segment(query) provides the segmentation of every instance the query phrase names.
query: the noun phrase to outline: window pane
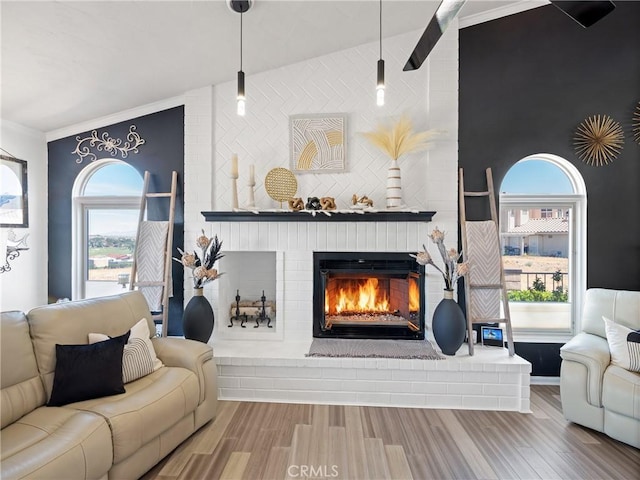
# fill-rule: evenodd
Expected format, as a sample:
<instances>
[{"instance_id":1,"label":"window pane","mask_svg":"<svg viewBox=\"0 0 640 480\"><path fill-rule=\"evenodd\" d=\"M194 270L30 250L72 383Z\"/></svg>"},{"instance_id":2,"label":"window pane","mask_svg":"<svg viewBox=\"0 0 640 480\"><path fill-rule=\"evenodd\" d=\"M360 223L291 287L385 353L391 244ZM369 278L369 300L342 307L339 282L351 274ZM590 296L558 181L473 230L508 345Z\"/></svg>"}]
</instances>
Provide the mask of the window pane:
<instances>
[{"instance_id":1,"label":"window pane","mask_svg":"<svg viewBox=\"0 0 640 480\"><path fill-rule=\"evenodd\" d=\"M137 229L139 212L134 209L88 209L87 214L87 267L85 289L85 298L90 298L119 293L128 286L135 244L135 238Z\"/></svg>"},{"instance_id":2,"label":"window pane","mask_svg":"<svg viewBox=\"0 0 640 480\"><path fill-rule=\"evenodd\" d=\"M501 207L501 238L505 276L510 303L511 316L514 329L533 329L566 330L571 329L571 319L570 296L571 286L570 267L571 209L559 206L545 208Z\"/></svg>"},{"instance_id":3,"label":"window pane","mask_svg":"<svg viewBox=\"0 0 640 480\"><path fill-rule=\"evenodd\" d=\"M114 163L105 165L92 174L85 186L83 195L88 196L140 196L143 188L143 180L141 176L135 168L127 164L121 163Z\"/></svg>"},{"instance_id":4,"label":"window pane","mask_svg":"<svg viewBox=\"0 0 640 480\"><path fill-rule=\"evenodd\" d=\"M565 173L557 166L547 161L541 160L526 160L516 163L507 173L502 182L500 192L506 194L571 194L575 193L571 182Z\"/></svg>"}]
</instances>

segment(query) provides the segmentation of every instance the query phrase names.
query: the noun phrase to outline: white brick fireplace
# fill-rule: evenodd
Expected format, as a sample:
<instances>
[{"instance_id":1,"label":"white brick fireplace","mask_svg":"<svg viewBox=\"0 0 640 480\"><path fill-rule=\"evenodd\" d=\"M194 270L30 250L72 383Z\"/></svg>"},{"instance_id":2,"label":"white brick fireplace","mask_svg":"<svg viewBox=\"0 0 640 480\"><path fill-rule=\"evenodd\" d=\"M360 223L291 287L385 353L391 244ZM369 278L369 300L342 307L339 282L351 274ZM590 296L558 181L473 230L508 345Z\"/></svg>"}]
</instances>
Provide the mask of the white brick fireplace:
<instances>
[{"instance_id":1,"label":"white brick fireplace","mask_svg":"<svg viewBox=\"0 0 640 480\"><path fill-rule=\"evenodd\" d=\"M202 227L208 235L217 234L223 242L224 257L218 266L229 273L204 289L215 310L216 322L212 342L219 369L219 398L226 399L408 406L440 408L475 408L529 411L529 364L520 358L509 358L503 349L479 348L473 358L463 353L445 360L432 360L304 358L312 339L313 252L415 252L430 241L427 236L436 225L447 233L446 245L457 247L457 180L458 54L457 28L451 25L420 71L402 73L402 67L421 31L385 39L385 59L387 66L387 105L381 109L375 106L374 78L377 43L371 43L279 69L247 76L247 116L235 115L235 82L194 90L185 95L185 247L189 250ZM347 144L347 169L344 173L298 175L298 196L334 196L339 209L347 209L352 194L368 195L378 208L384 205L387 160L357 133L372 130L378 122L407 112L418 130L435 129L440 133L429 151L405 156L400 162L405 203L416 210L437 212L431 223L407 221L333 222L260 222L204 221L203 211L229 211L231 203L229 174L232 153L238 153L240 161L239 197L241 206L247 199L246 179L250 163L255 165L257 185L254 193L258 210L279 208L265 192L262 180L271 168L289 166L289 114L342 112L348 115ZM244 330L237 324L229 328L229 307L238 289L245 299L258 299L261 293L277 303L273 329L248 323ZM428 338L433 310L442 297L443 279L432 269L427 269L425 292ZM185 278L185 300L191 298L191 278Z\"/></svg>"},{"instance_id":2,"label":"white brick fireplace","mask_svg":"<svg viewBox=\"0 0 640 480\"><path fill-rule=\"evenodd\" d=\"M216 324L212 342L219 367L220 399L390 405L416 407L484 409L529 411L529 363L517 357L509 358L505 349L476 347L476 356L470 357L463 348L456 357L439 360L419 360L344 358L304 358L312 339L313 251L407 252L416 250L413 246L424 242L433 224L418 222L327 223L299 222L209 222L205 231L225 239L225 249L234 259L229 263L221 260L221 270L232 268L242 252L253 255L263 252L273 259L273 269L257 273L258 286L274 282L277 311L273 329L248 323L245 330L236 325L228 328L229 306L237 285L225 285L223 281L213 283L209 296L216 309ZM433 310L442 297L441 279L429 272L426 288L428 338L432 341L430 326ZM246 271L247 278L256 279L252 271Z\"/></svg>"},{"instance_id":3,"label":"white brick fireplace","mask_svg":"<svg viewBox=\"0 0 640 480\"><path fill-rule=\"evenodd\" d=\"M216 316L215 336L220 339L275 339L291 342L310 341L312 335L313 251L380 252L416 252L416 246L426 242L428 233L433 226L424 222L321 222L208 222L207 229L210 234L218 234L224 241L224 252L231 257L231 262L224 258L220 261L220 270L225 271L235 267L236 262L242 261L243 255L235 256L234 252L269 253L274 260L273 269L274 275L267 269L245 270L244 278L264 278L264 287L258 281L252 289L244 290L238 283L225 285L224 276L212 286L210 293L213 305L219 306ZM276 300L277 310L275 326L271 331L261 327L245 332L228 326L229 308L237 289L256 300L262 289L276 294L268 300ZM426 290L426 305L429 319L433 310L442 297L442 285L438 277L429 272ZM343 217L349 214L335 214ZM271 288L270 281L275 288Z\"/></svg>"}]
</instances>

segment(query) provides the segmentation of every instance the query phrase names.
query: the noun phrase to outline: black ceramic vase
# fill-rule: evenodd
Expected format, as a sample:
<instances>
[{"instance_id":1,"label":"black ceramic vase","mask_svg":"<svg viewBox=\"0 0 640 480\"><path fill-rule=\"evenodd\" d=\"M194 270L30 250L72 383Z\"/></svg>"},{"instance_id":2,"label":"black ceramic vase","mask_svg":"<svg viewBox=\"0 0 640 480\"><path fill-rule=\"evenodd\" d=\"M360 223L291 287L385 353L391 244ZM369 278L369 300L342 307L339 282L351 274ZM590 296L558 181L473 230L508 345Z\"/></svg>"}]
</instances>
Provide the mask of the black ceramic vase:
<instances>
[{"instance_id":1,"label":"black ceramic vase","mask_svg":"<svg viewBox=\"0 0 640 480\"><path fill-rule=\"evenodd\" d=\"M202 288L196 288L193 296L185 307L183 315L183 330L185 338L202 342L207 343L211 336L214 325L214 315L213 310L208 300L204 297Z\"/></svg>"},{"instance_id":2,"label":"black ceramic vase","mask_svg":"<svg viewBox=\"0 0 640 480\"><path fill-rule=\"evenodd\" d=\"M464 315L458 304L453 299L453 290L444 290L444 297L437 306L434 312L432 326L433 335L437 344L444 355L455 355L457 351L464 341L466 329L466 324Z\"/></svg>"}]
</instances>

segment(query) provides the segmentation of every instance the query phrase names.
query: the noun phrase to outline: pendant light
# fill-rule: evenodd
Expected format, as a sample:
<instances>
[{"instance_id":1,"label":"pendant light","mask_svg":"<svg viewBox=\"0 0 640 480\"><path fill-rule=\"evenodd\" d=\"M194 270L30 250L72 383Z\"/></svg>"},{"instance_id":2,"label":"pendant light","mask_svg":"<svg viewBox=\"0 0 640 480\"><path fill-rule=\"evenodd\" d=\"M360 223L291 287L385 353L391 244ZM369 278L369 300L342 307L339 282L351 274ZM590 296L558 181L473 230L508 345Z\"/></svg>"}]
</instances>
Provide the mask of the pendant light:
<instances>
[{"instance_id":1,"label":"pendant light","mask_svg":"<svg viewBox=\"0 0 640 480\"><path fill-rule=\"evenodd\" d=\"M235 12L240 14L240 69L237 74L237 114L240 116L244 116L246 111L245 85L245 77L242 65L243 55L243 14L249 10L253 4L253 0L227 0L227 3L230 9Z\"/></svg>"},{"instance_id":2,"label":"pendant light","mask_svg":"<svg viewBox=\"0 0 640 480\"><path fill-rule=\"evenodd\" d=\"M382 58L382 0L379 0L379 43L380 57L377 63L377 75L376 98L376 102L378 106L383 106L385 101L385 96L384 61Z\"/></svg>"}]
</instances>

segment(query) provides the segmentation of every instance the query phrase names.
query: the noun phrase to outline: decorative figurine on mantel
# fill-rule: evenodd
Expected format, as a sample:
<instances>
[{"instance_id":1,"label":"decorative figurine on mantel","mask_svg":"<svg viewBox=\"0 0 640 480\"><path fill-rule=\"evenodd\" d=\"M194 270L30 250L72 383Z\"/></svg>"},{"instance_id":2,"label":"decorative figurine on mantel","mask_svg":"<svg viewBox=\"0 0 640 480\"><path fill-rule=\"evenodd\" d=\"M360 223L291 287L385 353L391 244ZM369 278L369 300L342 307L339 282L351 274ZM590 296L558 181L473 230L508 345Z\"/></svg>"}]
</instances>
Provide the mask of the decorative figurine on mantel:
<instances>
[{"instance_id":1,"label":"decorative figurine on mantel","mask_svg":"<svg viewBox=\"0 0 640 480\"><path fill-rule=\"evenodd\" d=\"M352 205L356 208L369 208L373 207L373 200L364 195L360 197L357 194L353 194L352 199Z\"/></svg>"},{"instance_id":2,"label":"decorative figurine on mantel","mask_svg":"<svg viewBox=\"0 0 640 480\"><path fill-rule=\"evenodd\" d=\"M322 208L319 197L308 197L307 203L305 206L306 210L321 210Z\"/></svg>"},{"instance_id":3,"label":"decorative figurine on mantel","mask_svg":"<svg viewBox=\"0 0 640 480\"><path fill-rule=\"evenodd\" d=\"M288 202L290 210L295 211L299 211L304 209L304 202L301 197L295 197L290 199L289 198Z\"/></svg>"},{"instance_id":4,"label":"decorative figurine on mantel","mask_svg":"<svg viewBox=\"0 0 640 480\"><path fill-rule=\"evenodd\" d=\"M336 208L335 198L333 197L320 197L320 202L322 210L335 210Z\"/></svg>"}]
</instances>

